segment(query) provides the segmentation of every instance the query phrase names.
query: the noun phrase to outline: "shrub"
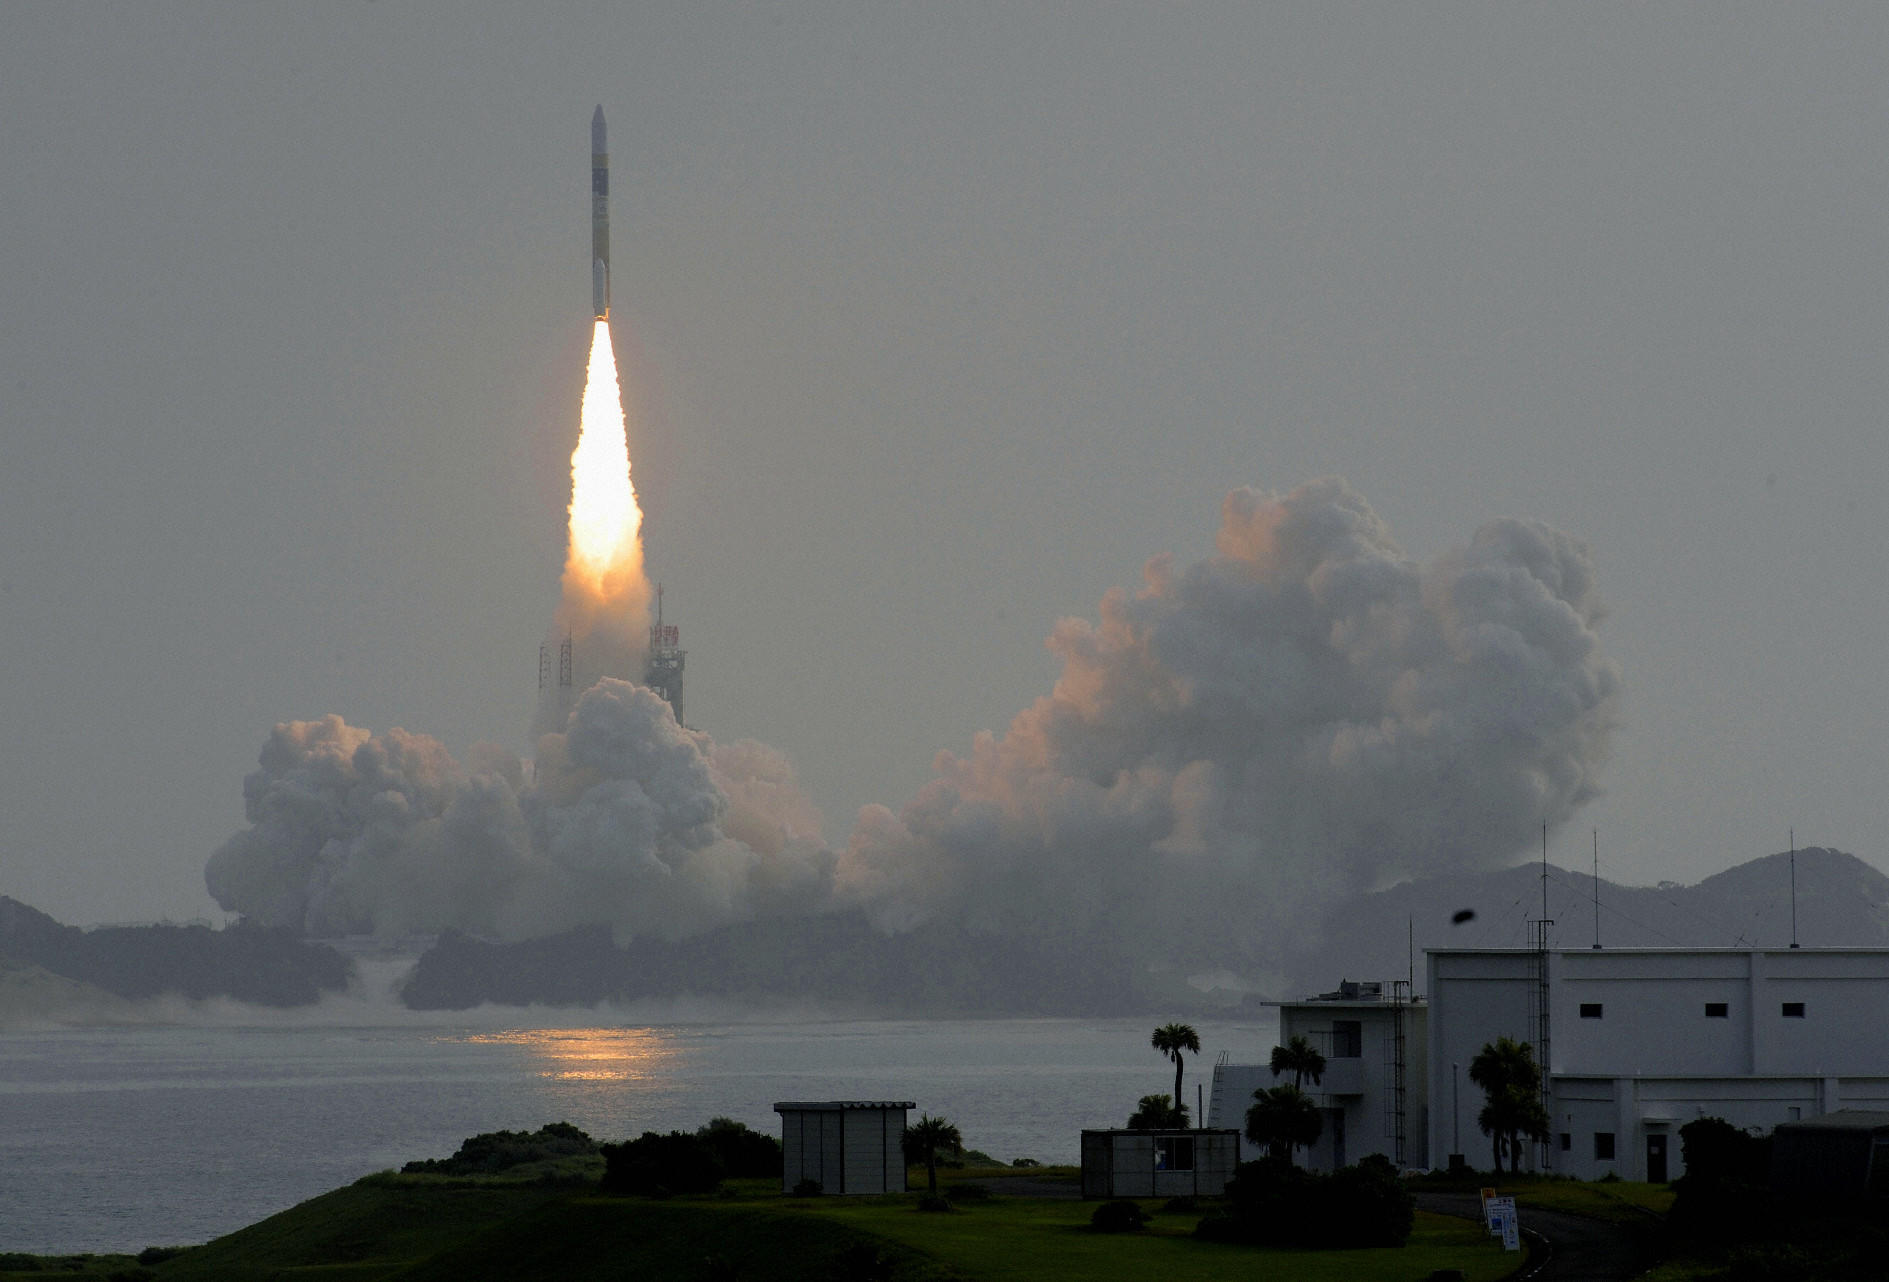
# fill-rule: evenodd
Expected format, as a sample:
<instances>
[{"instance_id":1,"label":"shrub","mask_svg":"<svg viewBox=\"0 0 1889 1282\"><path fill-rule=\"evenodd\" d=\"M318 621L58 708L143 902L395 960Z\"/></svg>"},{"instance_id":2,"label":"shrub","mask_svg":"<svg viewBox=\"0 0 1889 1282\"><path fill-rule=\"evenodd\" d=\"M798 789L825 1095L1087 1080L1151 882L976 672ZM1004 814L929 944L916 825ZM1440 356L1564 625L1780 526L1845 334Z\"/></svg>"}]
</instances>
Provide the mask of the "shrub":
<instances>
[{"instance_id":1,"label":"shrub","mask_svg":"<svg viewBox=\"0 0 1889 1282\"><path fill-rule=\"evenodd\" d=\"M1414 1199L1385 1158L1376 1155L1329 1176L1305 1172L1275 1158L1241 1164L1226 1189L1227 1212L1201 1220L1195 1234L1206 1239L1274 1246L1341 1248L1404 1245L1414 1225Z\"/></svg>"},{"instance_id":2,"label":"shrub","mask_svg":"<svg viewBox=\"0 0 1889 1282\"><path fill-rule=\"evenodd\" d=\"M705 1142L720 1160L727 1178L777 1178L783 1173L783 1155L780 1141L769 1135L753 1130L744 1124L726 1117L716 1117L696 1132L696 1136Z\"/></svg>"},{"instance_id":3,"label":"shrub","mask_svg":"<svg viewBox=\"0 0 1889 1282\"><path fill-rule=\"evenodd\" d=\"M823 1186L818 1179L806 1178L800 1181L793 1187L792 1194L797 1197L816 1197L823 1195Z\"/></svg>"},{"instance_id":4,"label":"shrub","mask_svg":"<svg viewBox=\"0 0 1889 1282\"><path fill-rule=\"evenodd\" d=\"M1748 1241L1771 1232L1778 1219L1767 1185L1771 1138L1742 1131L1721 1118L1711 1117L1688 1122L1679 1131L1686 1174L1672 1183L1677 1194L1666 1223L1678 1238L1714 1244Z\"/></svg>"},{"instance_id":5,"label":"shrub","mask_svg":"<svg viewBox=\"0 0 1889 1282\"><path fill-rule=\"evenodd\" d=\"M1197 1198L1191 1195L1181 1195L1169 1199L1163 1206L1162 1210L1167 1213L1182 1214L1188 1214L1197 1212L1199 1208Z\"/></svg>"},{"instance_id":6,"label":"shrub","mask_svg":"<svg viewBox=\"0 0 1889 1282\"><path fill-rule=\"evenodd\" d=\"M648 1131L634 1141L600 1146L606 1161L606 1172L600 1187L607 1192L657 1197L675 1194L708 1193L718 1188L725 1171L713 1148L698 1136L676 1131L664 1136Z\"/></svg>"},{"instance_id":7,"label":"shrub","mask_svg":"<svg viewBox=\"0 0 1889 1282\"><path fill-rule=\"evenodd\" d=\"M529 1163L596 1153L599 1147L585 1132L567 1122L554 1122L536 1132L502 1131L478 1134L465 1140L452 1158L407 1162L401 1172L455 1175L491 1174Z\"/></svg>"},{"instance_id":8,"label":"shrub","mask_svg":"<svg viewBox=\"0 0 1889 1282\"><path fill-rule=\"evenodd\" d=\"M1142 1130L1154 1130L1184 1128L1189 1125L1188 1109L1184 1103L1176 1107L1170 1096L1163 1094L1141 1096L1134 1113L1127 1120L1127 1129Z\"/></svg>"},{"instance_id":9,"label":"shrub","mask_svg":"<svg viewBox=\"0 0 1889 1282\"><path fill-rule=\"evenodd\" d=\"M1011 1165L1014 1168L1033 1168L1040 1167L1041 1163L1035 1159L1027 1157L1020 1157L1012 1160Z\"/></svg>"},{"instance_id":10,"label":"shrub","mask_svg":"<svg viewBox=\"0 0 1889 1282\"><path fill-rule=\"evenodd\" d=\"M953 1209L945 1198L931 1195L924 1195L917 1201L917 1210L921 1212L949 1212Z\"/></svg>"},{"instance_id":11,"label":"shrub","mask_svg":"<svg viewBox=\"0 0 1889 1282\"><path fill-rule=\"evenodd\" d=\"M1380 1154L1371 1154L1353 1166L1344 1167L1330 1177L1326 1194L1335 1204L1335 1217L1346 1246L1403 1246L1414 1228L1415 1198L1403 1184L1389 1159Z\"/></svg>"},{"instance_id":12,"label":"shrub","mask_svg":"<svg viewBox=\"0 0 1889 1282\"><path fill-rule=\"evenodd\" d=\"M1123 1233L1140 1231L1149 1218L1136 1203L1130 1200L1120 1199L1102 1203L1092 1212L1090 1224L1094 1231L1104 1233Z\"/></svg>"},{"instance_id":13,"label":"shrub","mask_svg":"<svg viewBox=\"0 0 1889 1282\"><path fill-rule=\"evenodd\" d=\"M1679 1128L1682 1160L1687 1172L1681 1181L1692 1185L1738 1183L1756 1186L1768 1181L1771 1138L1742 1130L1721 1118L1704 1116Z\"/></svg>"},{"instance_id":14,"label":"shrub","mask_svg":"<svg viewBox=\"0 0 1889 1282\"><path fill-rule=\"evenodd\" d=\"M990 1190L984 1185L972 1183L952 1185L943 1195L949 1200L956 1203L989 1201L992 1195Z\"/></svg>"},{"instance_id":15,"label":"shrub","mask_svg":"<svg viewBox=\"0 0 1889 1282\"><path fill-rule=\"evenodd\" d=\"M150 1246L139 1252L136 1258L140 1265L151 1266L165 1262L190 1250L189 1246Z\"/></svg>"}]
</instances>

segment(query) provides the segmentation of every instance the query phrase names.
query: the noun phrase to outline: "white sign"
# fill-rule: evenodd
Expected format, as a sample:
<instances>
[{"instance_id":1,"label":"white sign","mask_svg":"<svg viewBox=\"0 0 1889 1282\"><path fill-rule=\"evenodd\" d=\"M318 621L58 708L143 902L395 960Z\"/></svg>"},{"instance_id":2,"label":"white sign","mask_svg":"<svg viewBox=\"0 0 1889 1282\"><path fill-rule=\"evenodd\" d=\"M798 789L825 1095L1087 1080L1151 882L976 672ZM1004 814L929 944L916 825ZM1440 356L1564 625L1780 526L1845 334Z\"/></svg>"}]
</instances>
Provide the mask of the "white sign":
<instances>
[{"instance_id":1,"label":"white sign","mask_svg":"<svg viewBox=\"0 0 1889 1282\"><path fill-rule=\"evenodd\" d=\"M1486 1203L1491 1236L1501 1236L1505 1250L1516 1251L1520 1249L1518 1220L1515 1199L1511 1196L1489 1198Z\"/></svg>"}]
</instances>

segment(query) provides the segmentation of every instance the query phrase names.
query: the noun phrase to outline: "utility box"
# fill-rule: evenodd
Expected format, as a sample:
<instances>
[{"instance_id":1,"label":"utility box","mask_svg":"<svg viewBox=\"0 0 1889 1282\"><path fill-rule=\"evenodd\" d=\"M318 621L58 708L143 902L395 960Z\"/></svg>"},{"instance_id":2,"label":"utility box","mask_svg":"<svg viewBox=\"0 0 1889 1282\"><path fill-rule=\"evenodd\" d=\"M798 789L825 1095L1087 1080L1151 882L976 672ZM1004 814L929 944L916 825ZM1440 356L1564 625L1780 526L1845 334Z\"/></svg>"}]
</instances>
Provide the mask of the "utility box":
<instances>
[{"instance_id":1,"label":"utility box","mask_svg":"<svg viewBox=\"0 0 1889 1282\"><path fill-rule=\"evenodd\" d=\"M1219 1196L1240 1162L1240 1132L1229 1129L1118 1130L1086 1130L1081 1133L1082 1193L1085 1198L1173 1197L1186 1195Z\"/></svg>"},{"instance_id":2,"label":"utility box","mask_svg":"<svg viewBox=\"0 0 1889 1282\"><path fill-rule=\"evenodd\" d=\"M908 1111L916 1105L911 1101L782 1101L772 1106L781 1117L783 1154L783 1192L791 1192L804 1181L815 1180L826 1194L886 1194L906 1191L903 1139Z\"/></svg>"}]
</instances>

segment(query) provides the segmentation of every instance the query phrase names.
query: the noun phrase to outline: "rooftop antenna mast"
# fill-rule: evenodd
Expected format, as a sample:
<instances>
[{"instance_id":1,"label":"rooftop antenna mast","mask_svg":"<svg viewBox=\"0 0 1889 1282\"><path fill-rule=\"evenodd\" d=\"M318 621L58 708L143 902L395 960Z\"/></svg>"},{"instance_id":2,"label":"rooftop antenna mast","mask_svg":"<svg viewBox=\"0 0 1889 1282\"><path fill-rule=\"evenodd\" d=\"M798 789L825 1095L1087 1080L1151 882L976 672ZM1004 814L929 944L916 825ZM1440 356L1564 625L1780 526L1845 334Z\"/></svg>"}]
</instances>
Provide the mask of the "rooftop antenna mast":
<instances>
[{"instance_id":1,"label":"rooftop antenna mast","mask_svg":"<svg viewBox=\"0 0 1889 1282\"><path fill-rule=\"evenodd\" d=\"M1548 896L1548 878L1547 841L1548 826L1545 821L1542 825L1542 866L1541 877L1542 895L1543 947L1546 941L1545 924L1549 919Z\"/></svg>"},{"instance_id":2,"label":"rooftop antenna mast","mask_svg":"<svg viewBox=\"0 0 1889 1282\"><path fill-rule=\"evenodd\" d=\"M1794 828L1787 830L1790 849L1791 924L1791 949L1799 949L1797 933L1797 908L1795 882L1795 859Z\"/></svg>"},{"instance_id":3,"label":"rooftop antenna mast","mask_svg":"<svg viewBox=\"0 0 1889 1282\"><path fill-rule=\"evenodd\" d=\"M1601 949L1598 892L1599 879L1598 874L1598 831L1596 827L1593 832L1594 851L1593 862L1593 877L1592 886L1594 913L1594 927L1595 935L1592 947L1595 951Z\"/></svg>"}]
</instances>

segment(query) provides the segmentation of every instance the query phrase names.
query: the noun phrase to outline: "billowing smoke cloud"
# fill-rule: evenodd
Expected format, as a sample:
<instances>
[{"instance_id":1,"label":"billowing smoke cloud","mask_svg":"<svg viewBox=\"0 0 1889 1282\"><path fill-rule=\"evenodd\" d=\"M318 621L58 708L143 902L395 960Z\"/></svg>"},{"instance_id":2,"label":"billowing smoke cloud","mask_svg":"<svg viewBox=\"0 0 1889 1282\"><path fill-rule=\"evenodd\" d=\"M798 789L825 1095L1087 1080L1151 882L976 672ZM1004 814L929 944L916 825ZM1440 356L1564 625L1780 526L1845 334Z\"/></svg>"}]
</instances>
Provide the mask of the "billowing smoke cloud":
<instances>
[{"instance_id":1,"label":"billowing smoke cloud","mask_svg":"<svg viewBox=\"0 0 1889 1282\"><path fill-rule=\"evenodd\" d=\"M1004 736L979 735L968 757L940 754L936 778L899 812L869 805L838 855L821 846L818 818L781 753L749 741L722 746L677 725L667 704L646 688L606 679L582 694L564 731L543 737L530 777L516 757L484 747L459 764L435 740L395 730L376 736L335 719L278 726L244 788L250 824L212 857L206 879L225 908L323 933L435 931L447 925L511 940L603 921L624 935L678 938L753 917L861 908L887 933L930 922L1125 952L1178 974L1225 970L1261 985L1305 945L1322 909L1344 895L1410 876L1502 865L1593 796L1614 721L1618 674L1599 649L1593 568L1580 542L1531 521L1497 520L1427 567L1406 558L1367 503L1340 480L1326 478L1281 497L1241 488L1224 501L1216 555L1190 565L1151 561L1142 591L1106 595L1098 623L1063 620L1049 641L1065 667L1052 693L1017 716Z\"/></svg>"},{"instance_id":2,"label":"billowing smoke cloud","mask_svg":"<svg viewBox=\"0 0 1889 1282\"><path fill-rule=\"evenodd\" d=\"M205 873L210 892L226 910L320 934L435 932L449 926L507 940L529 938L585 925L608 924L623 938L646 934L676 939L722 924L778 913L806 911L829 901L832 859L819 840L818 819L779 753L748 741L723 747L677 725L667 702L646 688L607 678L581 695L565 732L542 737L530 783L519 759L491 745L476 747L462 766L434 739L396 729L379 736L331 718L278 725L244 787L248 827L213 854Z\"/></svg>"},{"instance_id":3,"label":"billowing smoke cloud","mask_svg":"<svg viewBox=\"0 0 1889 1282\"><path fill-rule=\"evenodd\" d=\"M1065 619L1048 642L1065 666L1052 694L1017 716L1004 736L978 735L968 759L941 753L933 780L899 813L867 806L838 865L839 893L891 931L942 918L982 930L1124 940L1152 962L1257 975L1296 950L1320 908L1343 894L1415 875L1504 863L1593 795L1614 719L1618 674L1598 649L1595 577L1583 544L1534 522L1498 519L1427 568L1407 559L1365 500L1338 479L1324 479L1281 498L1244 488L1226 498L1215 556L1183 568L1156 558L1138 595L1115 590L1103 598L1100 625Z\"/></svg>"}]
</instances>

